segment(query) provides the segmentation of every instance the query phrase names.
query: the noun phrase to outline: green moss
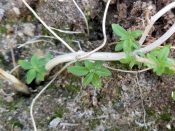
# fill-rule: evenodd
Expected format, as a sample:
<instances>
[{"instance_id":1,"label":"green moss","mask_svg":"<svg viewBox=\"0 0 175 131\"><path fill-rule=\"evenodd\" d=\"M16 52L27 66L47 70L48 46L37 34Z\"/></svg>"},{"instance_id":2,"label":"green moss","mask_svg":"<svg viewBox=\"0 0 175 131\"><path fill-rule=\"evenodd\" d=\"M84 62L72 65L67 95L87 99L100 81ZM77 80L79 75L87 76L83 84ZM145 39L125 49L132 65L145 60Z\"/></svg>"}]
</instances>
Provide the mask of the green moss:
<instances>
[{"instance_id":1,"label":"green moss","mask_svg":"<svg viewBox=\"0 0 175 131\"><path fill-rule=\"evenodd\" d=\"M156 112L152 107L148 107L145 109L147 114L149 115L147 116L155 116L156 114Z\"/></svg>"},{"instance_id":2,"label":"green moss","mask_svg":"<svg viewBox=\"0 0 175 131\"><path fill-rule=\"evenodd\" d=\"M78 93L80 90L80 88L76 86L72 85L67 85L66 88L69 93L71 96Z\"/></svg>"},{"instance_id":3,"label":"green moss","mask_svg":"<svg viewBox=\"0 0 175 131\"><path fill-rule=\"evenodd\" d=\"M24 127L20 121L16 119L12 119L10 122L10 124L14 127L12 128L16 127L20 127L22 129Z\"/></svg>"},{"instance_id":4,"label":"green moss","mask_svg":"<svg viewBox=\"0 0 175 131\"><path fill-rule=\"evenodd\" d=\"M64 113L68 111L64 106L65 105L62 105L58 106L55 110L53 118L60 117L58 118L63 118L64 114Z\"/></svg>"},{"instance_id":5,"label":"green moss","mask_svg":"<svg viewBox=\"0 0 175 131\"><path fill-rule=\"evenodd\" d=\"M5 34L7 31L6 27L4 25L0 25L0 34Z\"/></svg>"},{"instance_id":6,"label":"green moss","mask_svg":"<svg viewBox=\"0 0 175 131\"><path fill-rule=\"evenodd\" d=\"M167 122L171 121L172 117L170 113L164 113L160 115L160 120L167 121Z\"/></svg>"},{"instance_id":7,"label":"green moss","mask_svg":"<svg viewBox=\"0 0 175 131\"><path fill-rule=\"evenodd\" d=\"M100 120L96 119L92 119L94 120L90 120L89 123L89 129L91 130L95 129L99 124L100 126Z\"/></svg>"},{"instance_id":8,"label":"green moss","mask_svg":"<svg viewBox=\"0 0 175 131\"><path fill-rule=\"evenodd\" d=\"M4 104L5 104L7 109L11 111L15 110L21 107L24 107L24 98L20 97L22 98L16 99L15 101L9 102L5 102L4 100Z\"/></svg>"}]
</instances>

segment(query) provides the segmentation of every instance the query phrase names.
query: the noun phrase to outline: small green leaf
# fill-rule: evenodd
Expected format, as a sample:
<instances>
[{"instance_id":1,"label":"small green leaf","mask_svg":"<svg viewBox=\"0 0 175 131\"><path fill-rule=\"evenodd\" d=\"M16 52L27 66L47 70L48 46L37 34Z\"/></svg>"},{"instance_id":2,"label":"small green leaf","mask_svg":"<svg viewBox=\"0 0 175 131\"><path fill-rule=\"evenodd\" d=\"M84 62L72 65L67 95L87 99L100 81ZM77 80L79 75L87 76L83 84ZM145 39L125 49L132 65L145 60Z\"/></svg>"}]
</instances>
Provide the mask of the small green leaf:
<instances>
[{"instance_id":1,"label":"small green leaf","mask_svg":"<svg viewBox=\"0 0 175 131\"><path fill-rule=\"evenodd\" d=\"M72 66L68 68L68 72L69 72L77 76L83 76L87 74L88 74L89 70L87 68L80 66Z\"/></svg>"},{"instance_id":2,"label":"small green leaf","mask_svg":"<svg viewBox=\"0 0 175 131\"><path fill-rule=\"evenodd\" d=\"M27 74L27 84L29 84L35 79L36 75L36 71L33 69L32 69L28 71Z\"/></svg>"},{"instance_id":3,"label":"small green leaf","mask_svg":"<svg viewBox=\"0 0 175 131\"><path fill-rule=\"evenodd\" d=\"M38 58L39 62L39 63L41 66L45 66L49 60L51 60L53 57L50 53L48 54L42 58Z\"/></svg>"},{"instance_id":4,"label":"small green leaf","mask_svg":"<svg viewBox=\"0 0 175 131\"><path fill-rule=\"evenodd\" d=\"M159 58L162 59L166 59L168 56L170 52L170 47L166 46L164 48L160 49Z\"/></svg>"},{"instance_id":5,"label":"small green leaf","mask_svg":"<svg viewBox=\"0 0 175 131\"><path fill-rule=\"evenodd\" d=\"M31 63L25 60L19 60L18 63L23 69L28 70L32 68L32 65L30 64Z\"/></svg>"},{"instance_id":6,"label":"small green leaf","mask_svg":"<svg viewBox=\"0 0 175 131\"><path fill-rule=\"evenodd\" d=\"M131 48L130 41L129 40L125 40L123 43L123 49L126 54L130 53L132 49Z\"/></svg>"},{"instance_id":7,"label":"small green leaf","mask_svg":"<svg viewBox=\"0 0 175 131\"><path fill-rule=\"evenodd\" d=\"M95 88L100 88L102 85L100 78L98 75L94 74L93 78L92 83Z\"/></svg>"},{"instance_id":8,"label":"small green leaf","mask_svg":"<svg viewBox=\"0 0 175 131\"><path fill-rule=\"evenodd\" d=\"M89 73L83 80L83 85L86 86L92 81L94 74L95 73Z\"/></svg>"},{"instance_id":9,"label":"small green leaf","mask_svg":"<svg viewBox=\"0 0 175 131\"><path fill-rule=\"evenodd\" d=\"M133 37L136 39L141 36L143 32L140 30L134 30L136 31L131 31L132 38Z\"/></svg>"},{"instance_id":10,"label":"small green leaf","mask_svg":"<svg viewBox=\"0 0 175 131\"><path fill-rule=\"evenodd\" d=\"M123 48L123 41L120 41L120 42L116 44L115 49L115 51L121 51Z\"/></svg>"},{"instance_id":11,"label":"small green leaf","mask_svg":"<svg viewBox=\"0 0 175 131\"><path fill-rule=\"evenodd\" d=\"M36 80L39 81L44 81L45 73L43 72L38 72L36 76Z\"/></svg>"},{"instance_id":12,"label":"small green leaf","mask_svg":"<svg viewBox=\"0 0 175 131\"><path fill-rule=\"evenodd\" d=\"M36 68L40 66L40 62L42 62L38 60L40 59L35 55L33 55L31 59L31 63L34 69L35 68Z\"/></svg>"},{"instance_id":13,"label":"small green leaf","mask_svg":"<svg viewBox=\"0 0 175 131\"><path fill-rule=\"evenodd\" d=\"M96 70L95 73L100 76L111 76L111 72L107 69L102 67L102 68Z\"/></svg>"},{"instance_id":14,"label":"small green leaf","mask_svg":"<svg viewBox=\"0 0 175 131\"><path fill-rule=\"evenodd\" d=\"M104 62L102 61L96 61L95 64L95 69L97 69L101 68Z\"/></svg>"},{"instance_id":15,"label":"small green leaf","mask_svg":"<svg viewBox=\"0 0 175 131\"><path fill-rule=\"evenodd\" d=\"M84 63L86 68L91 69L95 66L95 62L89 61L90 60L85 60Z\"/></svg>"},{"instance_id":16,"label":"small green leaf","mask_svg":"<svg viewBox=\"0 0 175 131\"><path fill-rule=\"evenodd\" d=\"M114 33L119 36L123 39L127 38L127 34L128 35L126 30L118 24L112 24L112 28Z\"/></svg>"}]
</instances>

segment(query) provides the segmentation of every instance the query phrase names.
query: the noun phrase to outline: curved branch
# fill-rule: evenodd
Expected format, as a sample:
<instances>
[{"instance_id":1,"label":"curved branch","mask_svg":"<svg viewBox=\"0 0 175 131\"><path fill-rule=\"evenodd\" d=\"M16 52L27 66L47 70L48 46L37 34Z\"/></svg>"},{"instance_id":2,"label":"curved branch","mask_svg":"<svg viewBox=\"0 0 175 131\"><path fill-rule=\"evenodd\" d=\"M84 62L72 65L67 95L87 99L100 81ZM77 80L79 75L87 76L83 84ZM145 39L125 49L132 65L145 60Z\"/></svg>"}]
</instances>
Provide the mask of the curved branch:
<instances>
[{"instance_id":1,"label":"curved branch","mask_svg":"<svg viewBox=\"0 0 175 131\"><path fill-rule=\"evenodd\" d=\"M64 40L60 37L46 24L38 15L28 4L26 1L27 0L22 0L22 1L25 5L33 14L43 25L50 33L54 36L62 43L72 52L75 52Z\"/></svg>"},{"instance_id":2,"label":"curved branch","mask_svg":"<svg viewBox=\"0 0 175 131\"><path fill-rule=\"evenodd\" d=\"M107 2L103 17L102 26L103 34L104 38L103 42L100 46L93 50L89 52L83 56L81 56L78 58L76 59L82 59L96 52L104 47L107 41L106 30L106 19L107 13L111 0L107 0L109 1Z\"/></svg>"},{"instance_id":3,"label":"curved branch","mask_svg":"<svg viewBox=\"0 0 175 131\"><path fill-rule=\"evenodd\" d=\"M61 63L67 62L75 60L79 60L77 59L82 56L87 56L80 60L90 59L91 60L111 61L115 61L120 60L126 57L124 52L115 53L105 52L96 52L90 55L89 56L89 52L85 52L79 51L81 52L70 53L63 55L58 56L51 60L46 64L46 70L50 70L57 65ZM133 55L138 54L136 53L140 52L146 53L156 48L166 41L175 31L175 22L170 29L163 35L158 39L152 43L144 47L133 52Z\"/></svg>"},{"instance_id":4,"label":"curved branch","mask_svg":"<svg viewBox=\"0 0 175 131\"><path fill-rule=\"evenodd\" d=\"M148 34L152 27L155 22L162 16L167 12L173 8L175 8L175 2L173 2L163 8L153 16L152 16L149 24L147 25L143 34L139 41L139 44L142 45L148 35Z\"/></svg>"},{"instance_id":5,"label":"curved branch","mask_svg":"<svg viewBox=\"0 0 175 131\"><path fill-rule=\"evenodd\" d=\"M89 27L88 22L85 15L81 9L78 5L75 0L72 0L75 5L79 11L82 15L85 21L86 26L87 28L87 32L89 36Z\"/></svg>"}]
</instances>

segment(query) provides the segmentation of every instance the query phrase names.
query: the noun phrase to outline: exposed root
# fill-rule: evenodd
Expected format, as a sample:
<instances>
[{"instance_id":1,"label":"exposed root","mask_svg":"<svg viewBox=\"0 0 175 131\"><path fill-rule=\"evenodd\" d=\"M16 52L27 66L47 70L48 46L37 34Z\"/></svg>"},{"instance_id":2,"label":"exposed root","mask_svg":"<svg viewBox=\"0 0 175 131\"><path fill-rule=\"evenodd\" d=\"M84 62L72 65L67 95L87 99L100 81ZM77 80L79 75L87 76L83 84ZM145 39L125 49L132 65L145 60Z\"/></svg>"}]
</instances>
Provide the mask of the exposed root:
<instances>
[{"instance_id":1,"label":"exposed root","mask_svg":"<svg viewBox=\"0 0 175 131\"><path fill-rule=\"evenodd\" d=\"M10 72L10 74L11 74L21 66L19 65L15 66Z\"/></svg>"},{"instance_id":2,"label":"exposed root","mask_svg":"<svg viewBox=\"0 0 175 131\"><path fill-rule=\"evenodd\" d=\"M56 73L52 80L40 91L32 101L30 108L30 113L32 122L34 129L34 131L37 131L36 123L34 117L33 113L33 109L34 105L37 100L49 86L52 84L59 74L60 74L69 66L73 63L75 62L73 61L68 63L60 70L60 71Z\"/></svg>"},{"instance_id":3,"label":"exposed root","mask_svg":"<svg viewBox=\"0 0 175 131\"><path fill-rule=\"evenodd\" d=\"M144 127L148 127L146 125L146 113L144 105L144 102L143 93L139 83L138 76L136 73L136 81L135 81L138 86L140 94L140 96L142 103L141 101L143 112L143 121Z\"/></svg>"},{"instance_id":4,"label":"exposed root","mask_svg":"<svg viewBox=\"0 0 175 131\"><path fill-rule=\"evenodd\" d=\"M27 45L34 44L32 43L44 42L48 43L52 45L56 45L52 42L47 40L41 39L39 40L31 40L27 42L22 44L19 46L17 47L19 48L23 47Z\"/></svg>"},{"instance_id":5,"label":"exposed root","mask_svg":"<svg viewBox=\"0 0 175 131\"><path fill-rule=\"evenodd\" d=\"M85 15L81 9L78 5L75 0L72 0L75 5L79 11L82 15L85 21L85 22L87 29L87 33L89 36L89 29L88 20L87 20Z\"/></svg>"},{"instance_id":6,"label":"exposed root","mask_svg":"<svg viewBox=\"0 0 175 131\"><path fill-rule=\"evenodd\" d=\"M58 56L49 61L46 65L46 69L49 70L50 70L55 66L58 64L71 61L76 60L82 56L83 56L83 59L99 60L104 61L115 61L120 60L126 57L124 52L115 53L103 52L96 52L92 54L88 52L76 52L74 53L69 53L64 55ZM139 52L141 52L146 53L151 51L158 47L166 41L170 36L174 34L175 30L175 22L170 29L158 39L152 43L144 47L133 52L133 55L135 55ZM89 55L90 54L92 55ZM85 56L87 57L84 57Z\"/></svg>"},{"instance_id":7,"label":"exposed root","mask_svg":"<svg viewBox=\"0 0 175 131\"><path fill-rule=\"evenodd\" d=\"M175 2L174 2L170 3L170 4L166 6L158 12L153 16L152 16L150 21L146 28L145 29L144 34L143 32L141 39L140 37L139 44L142 45L143 44L145 40L148 35L149 32L156 21L167 12L173 8L175 7Z\"/></svg>"},{"instance_id":8,"label":"exposed root","mask_svg":"<svg viewBox=\"0 0 175 131\"><path fill-rule=\"evenodd\" d=\"M108 0L108 2L107 2L103 17L102 24L103 38L104 36L103 42L100 46L90 52L89 52L86 54L82 56L76 58L78 59L82 59L98 51L104 47L107 41L106 30L106 18L109 6L109 5L111 1L112 0Z\"/></svg>"},{"instance_id":9,"label":"exposed root","mask_svg":"<svg viewBox=\"0 0 175 131\"><path fill-rule=\"evenodd\" d=\"M134 73L132 74L142 73L147 71L151 69L152 68L148 68L140 70L134 71L130 70L126 70L118 69L111 67L107 65L102 65L105 67L113 71L116 71L126 73Z\"/></svg>"},{"instance_id":10,"label":"exposed root","mask_svg":"<svg viewBox=\"0 0 175 131\"><path fill-rule=\"evenodd\" d=\"M73 48L72 48L60 37L44 22L38 15L29 5L26 1L27 0L22 0L22 1L25 5L33 14L43 25L50 33L54 36L62 43L72 52L75 52Z\"/></svg>"},{"instance_id":11,"label":"exposed root","mask_svg":"<svg viewBox=\"0 0 175 131\"><path fill-rule=\"evenodd\" d=\"M84 32L73 31L63 30L52 27L49 27L53 30L55 30L61 32L59 33L72 34L82 34Z\"/></svg>"}]
</instances>

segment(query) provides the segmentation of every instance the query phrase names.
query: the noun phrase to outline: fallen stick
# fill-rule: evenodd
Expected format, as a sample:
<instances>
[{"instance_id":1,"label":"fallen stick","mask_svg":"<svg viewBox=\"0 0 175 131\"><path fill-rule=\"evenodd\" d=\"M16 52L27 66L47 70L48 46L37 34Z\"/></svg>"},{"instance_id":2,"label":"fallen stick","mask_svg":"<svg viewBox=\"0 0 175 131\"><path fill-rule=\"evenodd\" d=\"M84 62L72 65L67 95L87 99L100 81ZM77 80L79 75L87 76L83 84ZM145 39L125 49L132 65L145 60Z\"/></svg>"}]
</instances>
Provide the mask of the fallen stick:
<instances>
[{"instance_id":1,"label":"fallen stick","mask_svg":"<svg viewBox=\"0 0 175 131\"><path fill-rule=\"evenodd\" d=\"M90 55L86 55L90 53L89 52L85 52L79 51L80 52L70 53L69 53L62 55L57 56L51 60L47 63L45 68L49 71L50 70L57 65L63 63L76 60L80 60L78 58L82 56L87 56L81 60L83 60L87 59L92 60L111 61L115 61L120 60L126 57L124 52L115 53L109 52L96 52ZM175 30L175 22L168 31L163 34L160 38L146 46L133 52L133 55L138 54L136 53L141 52L146 53L151 51L155 49L165 42L170 36L174 34Z\"/></svg>"},{"instance_id":2,"label":"fallen stick","mask_svg":"<svg viewBox=\"0 0 175 131\"><path fill-rule=\"evenodd\" d=\"M14 85L14 87L15 91L29 95L30 93L30 92L27 86L24 84L14 76L8 73L2 69L0 67L0 78L1 78L10 82Z\"/></svg>"}]
</instances>

